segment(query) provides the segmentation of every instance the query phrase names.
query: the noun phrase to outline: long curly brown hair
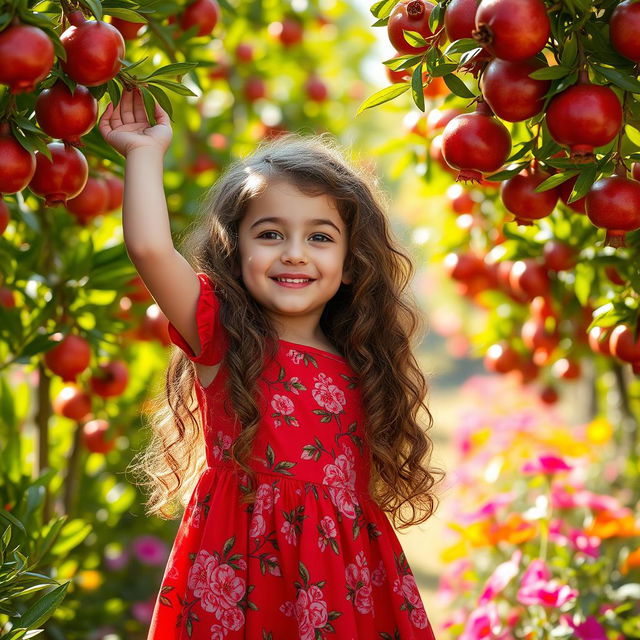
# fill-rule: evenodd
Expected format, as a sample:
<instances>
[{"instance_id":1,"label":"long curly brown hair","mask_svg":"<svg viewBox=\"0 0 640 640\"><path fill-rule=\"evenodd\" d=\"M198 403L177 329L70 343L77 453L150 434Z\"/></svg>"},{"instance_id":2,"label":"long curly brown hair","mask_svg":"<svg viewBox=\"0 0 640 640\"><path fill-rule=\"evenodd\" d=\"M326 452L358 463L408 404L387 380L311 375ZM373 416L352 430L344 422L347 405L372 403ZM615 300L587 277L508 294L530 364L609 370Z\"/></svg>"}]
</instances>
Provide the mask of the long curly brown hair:
<instances>
[{"instance_id":1,"label":"long curly brown hair","mask_svg":"<svg viewBox=\"0 0 640 640\"><path fill-rule=\"evenodd\" d=\"M247 473L249 488L242 500L251 503L255 497L255 476L248 462L261 417L254 397L266 355L275 356L278 336L268 317L246 289L239 275L238 228L251 199L257 197L272 180L286 180L309 196L325 194L333 198L348 231L349 249L345 264L352 275L352 283L342 285L324 309L320 322L324 334L349 363L359 379L367 421L365 430L371 465L369 493L399 529L426 521L438 506L434 486L445 473L430 466L432 442L427 433L434 421L425 402L428 386L411 349L424 333L424 319L408 286L415 271L411 259L396 242L384 211L388 202L373 173L357 162L348 162L330 134L307 136L288 134L261 144L253 154L233 162L206 195L203 205L203 223L190 233L180 248L195 270L206 273L215 283L220 302L220 319L228 334L228 347L222 363L229 371L226 391L242 429L231 447L232 460ZM204 438L194 388L196 369L181 350L175 347L170 359L163 392L153 398L150 417L151 441L130 467L143 478L139 483L151 489L146 505L148 513L171 519L185 506L206 463Z\"/></svg>"}]
</instances>

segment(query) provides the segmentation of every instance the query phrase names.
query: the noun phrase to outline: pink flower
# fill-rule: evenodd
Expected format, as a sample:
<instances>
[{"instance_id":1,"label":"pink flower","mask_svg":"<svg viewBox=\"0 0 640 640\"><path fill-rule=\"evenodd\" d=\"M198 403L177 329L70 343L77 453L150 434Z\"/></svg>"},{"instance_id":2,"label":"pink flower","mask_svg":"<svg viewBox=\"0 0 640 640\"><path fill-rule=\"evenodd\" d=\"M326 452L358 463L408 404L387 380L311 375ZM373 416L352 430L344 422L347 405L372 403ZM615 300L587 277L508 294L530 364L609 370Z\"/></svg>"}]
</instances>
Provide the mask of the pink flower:
<instances>
[{"instance_id":1,"label":"pink flower","mask_svg":"<svg viewBox=\"0 0 640 640\"><path fill-rule=\"evenodd\" d=\"M328 618L327 606L320 588L313 584L308 590L302 589L298 589L297 599L295 604L289 601L280 606L280 611L288 616L295 616L298 623L298 628L299 640L314 640L316 637L315 628L322 628L327 624Z\"/></svg>"},{"instance_id":2,"label":"pink flower","mask_svg":"<svg viewBox=\"0 0 640 640\"><path fill-rule=\"evenodd\" d=\"M573 469L561 458L554 455L540 455L536 461L525 463L521 469L523 473L534 474L554 474L561 471L567 471Z\"/></svg>"},{"instance_id":3,"label":"pink flower","mask_svg":"<svg viewBox=\"0 0 640 640\"><path fill-rule=\"evenodd\" d=\"M351 519L355 519L356 515L357 496L353 490L356 480L356 474L352 465L353 459L353 453L345 446L345 453L340 455L335 458L334 464L330 463L324 466L325 476L323 480L323 484L328 485L330 497L334 505L347 517Z\"/></svg>"},{"instance_id":4,"label":"pink flower","mask_svg":"<svg viewBox=\"0 0 640 640\"><path fill-rule=\"evenodd\" d=\"M285 538L288 543L293 545L297 545L297 533L293 524L285 519L281 528L281 532L285 534Z\"/></svg>"},{"instance_id":5,"label":"pink flower","mask_svg":"<svg viewBox=\"0 0 640 640\"><path fill-rule=\"evenodd\" d=\"M384 563L381 559L378 566L373 572L371 577L373 586L382 586L386 579L386 571L384 565Z\"/></svg>"},{"instance_id":6,"label":"pink flower","mask_svg":"<svg viewBox=\"0 0 640 640\"><path fill-rule=\"evenodd\" d=\"M234 607L223 610L219 617L220 620L224 628L235 631L240 629L244 624L245 619L243 611L238 607Z\"/></svg>"},{"instance_id":7,"label":"pink flower","mask_svg":"<svg viewBox=\"0 0 640 640\"><path fill-rule=\"evenodd\" d=\"M104 563L108 570L115 571L122 569L128 564L130 557L129 552L123 549L118 549L113 545L109 545L105 548L104 555Z\"/></svg>"},{"instance_id":8,"label":"pink flower","mask_svg":"<svg viewBox=\"0 0 640 640\"><path fill-rule=\"evenodd\" d=\"M544 561L537 558L531 562L523 575L521 582L521 586L528 586L537 582L549 580L551 577L551 573Z\"/></svg>"},{"instance_id":9,"label":"pink flower","mask_svg":"<svg viewBox=\"0 0 640 640\"><path fill-rule=\"evenodd\" d=\"M563 585L554 580L549 581L540 581L521 587L517 594L517 598L520 603L526 605L534 605L538 604L547 607L560 608L569 601L578 596L577 590L573 589L568 585Z\"/></svg>"},{"instance_id":10,"label":"pink flower","mask_svg":"<svg viewBox=\"0 0 640 640\"><path fill-rule=\"evenodd\" d=\"M273 508L273 504L277 502L280 494L280 489L277 487L274 488L270 483L261 483L256 490L256 495L253 510L254 513L270 512Z\"/></svg>"},{"instance_id":11,"label":"pink flower","mask_svg":"<svg viewBox=\"0 0 640 640\"><path fill-rule=\"evenodd\" d=\"M260 513L254 513L251 522L249 534L250 537L256 537L260 536L264 534L266 530L266 522L264 516Z\"/></svg>"},{"instance_id":12,"label":"pink flower","mask_svg":"<svg viewBox=\"0 0 640 640\"><path fill-rule=\"evenodd\" d=\"M201 597L204 592L209 588L210 574L219 563L219 558L215 554L211 554L202 548L198 553L189 572L188 579L188 586L193 592L196 597Z\"/></svg>"},{"instance_id":13,"label":"pink flower","mask_svg":"<svg viewBox=\"0 0 640 640\"><path fill-rule=\"evenodd\" d=\"M294 363L297 364L304 358L304 354L294 349L290 349L287 353L287 356L291 358Z\"/></svg>"},{"instance_id":14,"label":"pink flower","mask_svg":"<svg viewBox=\"0 0 640 640\"><path fill-rule=\"evenodd\" d=\"M607 640L608 636L603 626L599 623L595 617L589 616L585 621L580 624L576 625L569 621L570 626L572 626L575 632L576 638L583 640Z\"/></svg>"},{"instance_id":15,"label":"pink flower","mask_svg":"<svg viewBox=\"0 0 640 640\"><path fill-rule=\"evenodd\" d=\"M329 539L337 537L337 531L336 527L335 522L330 516L324 516L321 520L319 527L322 532L318 539L318 545L321 550L324 551L329 541Z\"/></svg>"},{"instance_id":16,"label":"pink flower","mask_svg":"<svg viewBox=\"0 0 640 640\"><path fill-rule=\"evenodd\" d=\"M507 492L495 495L476 511L468 514L461 514L460 520L464 523L470 523L493 516L501 507L509 505L514 500L516 496L515 492Z\"/></svg>"},{"instance_id":17,"label":"pink flower","mask_svg":"<svg viewBox=\"0 0 640 640\"><path fill-rule=\"evenodd\" d=\"M342 390L332 383L332 378L321 372L316 379L320 381L315 383L315 387L312 391L312 395L318 404L329 412L336 414L342 412L343 407L346 403L345 396Z\"/></svg>"},{"instance_id":18,"label":"pink flower","mask_svg":"<svg viewBox=\"0 0 640 640\"><path fill-rule=\"evenodd\" d=\"M237 607L237 603L241 600L245 592L245 580L241 577L236 575L232 566L226 564L220 564L211 571L210 578L209 589L202 594L201 606L208 611L213 611L217 618L220 618L226 609ZM221 620L225 626L225 622Z\"/></svg>"},{"instance_id":19,"label":"pink flower","mask_svg":"<svg viewBox=\"0 0 640 640\"><path fill-rule=\"evenodd\" d=\"M131 542L131 548L140 563L147 565L154 566L161 566L166 562L169 552L167 545L158 537L151 535L144 535L138 537Z\"/></svg>"},{"instance_id":20,"label":"pink flower","mask_svg":"<svg viewBox=\"0 0 640 640\"><path fill-rule=\"evenodd\" d=\"M136 602L132 605L131 609L133 617L142 624L145 625L150 623L153 611L155 604L155 598L154 600L148 601Z\"/></svg>"},{"instance_id":21,"label":"pink flower","mask_svg":"<svg viewBox=\"0 0 640 640\"><path fill-rule=\"evenodd\" d=\"M486 582L485 587L479 599L479 603L483 604L491 600L506 587L511 580L518 574L519 566L522 555L521 550L516 550L512 555L511 559L498 565Z\"/></svg>"},{"instance_id":22,"label":"pink flower","mask_svg":"<svg viewBox=\"0 0 640 640\"><path fill-rule=\"evenodd\" d=\"M353 598L353 604L359 612L365 614L370 612L373 606L371 582L370 573L364 552L360 551L356 556L355 563L350 563L345 570L345 579L348 591Z\"/></svg>"},{"instance_id":23,"label":"pink flower","mask_svg":"<svg viewBox=\"0 0 640 640\"><path fill-rule=\"evenodd\" d=\"M472 640L491 639L495 637L495 633L499 627L499 618L496 606L494 602L489 602L475 609L468 618L462 634L459 636L458 640Z\"/></svg>"},{"instance_id":24,"label":"pink flower","mask_svg":"<svg viewBox=\"0 0 640 640\"><path fill-rule=\"evenodd\" d=\"M210 629L211 635L209 640L224 640L224 639L228 632L225 628L218 624L214 624Z\"/></svg>"}]
</instances>

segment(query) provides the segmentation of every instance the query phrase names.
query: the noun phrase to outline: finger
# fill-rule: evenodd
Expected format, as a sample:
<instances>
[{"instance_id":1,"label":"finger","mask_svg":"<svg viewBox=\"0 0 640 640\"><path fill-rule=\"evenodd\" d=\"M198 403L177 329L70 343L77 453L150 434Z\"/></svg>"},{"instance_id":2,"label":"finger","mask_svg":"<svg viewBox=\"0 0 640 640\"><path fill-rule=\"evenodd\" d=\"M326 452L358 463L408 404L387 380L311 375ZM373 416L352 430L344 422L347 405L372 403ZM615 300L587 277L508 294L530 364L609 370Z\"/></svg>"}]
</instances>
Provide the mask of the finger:
<instances>
[{"instance_id":1,"label":"finger","mask_svg":"<svg viewBox=\"0 0 640 640\"><path fill-rule=\"evenodd\" d=\"M133 110L133 91L127 90L123 92L121 103L121 110L122 120L123 124L128 124L136 122L136 119Z\"/></svg>"},{"instance_id":2,"label":"finger","mask_svg":"<svg viewBox=\"0 0 640 640\"><path fill-rule=\"evenodd\" d=\"M134 92L133 99L133 107L135 122L148 123L148 118L144 106L142 95L139 89L137 87Z\"/></svg>"},{"instance_id":3,"label":"finger","mask_svg":"<svg viewBox=\"0 0 640 640\"><path fill-rule=\"evenodd\" d=\"M113 104L109 103L106 108L101 117L99 121L98 128L104 138L112 129L110 121L110 118L113 112Z\"/></svg>"},{"instance_id":4,"label":"finger","mask_svg":"<svg viewBox=\"0 0 640 640\"><path fill-rule=\"evenodd\" d=\"M113 112L110 118L110 122L113 129L122 126L121 111L121 107L122 97L116 106L113 107Z\"/></svg>"},{"instance_id":5,"label":"finger","mask_svg":"<svg viewBox=\"0 0 640 640\"><path fill-rule=\"evenodd\" d=\"M167 112L156 102L155 105L155 115L156 119L159 124L165 125L170 127L171 123L170 118Z\"/></svg>"}]
</instances>

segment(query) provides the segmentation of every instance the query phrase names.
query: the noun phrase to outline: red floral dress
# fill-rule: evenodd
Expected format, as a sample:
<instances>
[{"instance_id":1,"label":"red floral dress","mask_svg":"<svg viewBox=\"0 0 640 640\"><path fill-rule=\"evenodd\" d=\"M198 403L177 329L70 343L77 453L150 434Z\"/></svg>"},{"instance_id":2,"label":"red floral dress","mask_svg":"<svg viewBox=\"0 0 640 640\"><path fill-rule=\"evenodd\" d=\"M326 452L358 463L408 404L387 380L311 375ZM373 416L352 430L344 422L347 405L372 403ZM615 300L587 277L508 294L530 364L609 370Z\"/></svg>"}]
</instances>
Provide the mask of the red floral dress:
<instances>
[{"instance_id":1,"label":"red floral dress","mask_svg":"<svg viewBox=\"0 0 640 640\"><path fill-rule=\"evenodd\" d=\"M253 450L260 460L251 464L257 472L257 500L253 506L239 502L247 477L233 468L229 451L236 432L233 417L224 409L226 369L223 365L212 383L204 389L196 378L196 392L204 421L208 465L191 495L171 551L153 613L148 640L196 639L201 640L311 640L329 638L340 640L431 640L434 636L412 573L395 532L384 511L370 497L367 490L369 464L364 445L364 414L355 373L345 359L320 349L279 340L278 359L267 364L262 376L261 422ZM198 358L173 325L168 326L171 339L195 362L211 365L221 362L227 343L213 284L206 274L198 273L201 287L197 310L197 322L202 351Z\"/></svg>"}]
</instances>

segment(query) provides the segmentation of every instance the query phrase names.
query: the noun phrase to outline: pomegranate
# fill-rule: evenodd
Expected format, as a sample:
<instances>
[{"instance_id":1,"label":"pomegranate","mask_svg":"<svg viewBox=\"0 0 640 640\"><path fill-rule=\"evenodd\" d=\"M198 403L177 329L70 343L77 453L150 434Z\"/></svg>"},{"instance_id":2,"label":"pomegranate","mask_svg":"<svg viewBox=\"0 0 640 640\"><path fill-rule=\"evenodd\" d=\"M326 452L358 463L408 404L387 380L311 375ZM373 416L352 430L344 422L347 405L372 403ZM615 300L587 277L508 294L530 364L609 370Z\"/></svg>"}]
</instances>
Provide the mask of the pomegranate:
<instances>
[{"instance_id":1,"label":"pomegranate","mask_svg":"<svg viewBox=\"0 0 640 640\"><path fill-rule=\"evenodd\" d=\"M535 296L531 301L529 305L529 309L532 317L545 321L548 318L553 318L557 320L557 315L554 309L552 299L548 296L542 295L540 296Z\"/></svg>"},{"instance_id":2,"label":"pomegranate","mask_svg":"<svg viewBox=\"0 0 640 640\"><path fill-rule=\"evenodd\" d=\"M470 253L459 254L452 252L445 256L443 263L445 271L450 278L463 282L467 281L484 272L485 268L484 260Z\"/></svg>"},{"instance_id":3,"label":"pomegranate","mask_svg":"<svg viewBox=\"0 0 640 640\"><path fill-rule=\"evenodd\" d=\"M60 40L66 52L67 60L61 62L62 69L74 80L78 83L87 86L96 86L104 84L113 78L120 71L125 52L125 45L123 37L115 27L103 21L86 20L81 11L73 11L68 17L71 26L61 34Z\"/></svg>"},{"instance_id":4,"label":"pomegranate","mask_svg":"<svg viewBox=\"0 0 640 640\"><path fill-rule=\"evenodd\" d=\"M444 21L445 31L450 42L460 39L473 37L472 33L475 28L475 17L479 2L479 0L452 0L446 7Z\"/></svg>"},{"instance_id":5,"label":"pomegranate","mask_svg":"<svg viewBox=\"0 0 640 640\"><path fill-rule=\"evenodd\" d=\"M621 277L616 267L611 265L605 268L605 273L608 278L613 284L620 285L626 285L626 281Z\"/></svg>"},{"instance_id":6,"label":"pomegranate","mask_svg":"<svg viewBox=\"0 0 640 640\"><path fill-rule=\"evenodd\" d=\"M121 34L124 40L133 40L137 38L141 29L146 24L144 23L133 22L115 17L111 17L110 22Z\"/></svg>"},{"instance_id":7,"label":"pomegranate","mask_svg":"<svg viewBox=\"0 0 640 640\"><path fill-rule=\"evenodd\" d=\"M455 175L458 172L448 164L444 158L442 151L442 145L443 139L442 135L438 135L433 138L429 147L429 154L431 159L439 164L440 167L446 171Z\"/></svg>"},{"instance_id":8,"label":"pomegranate","mask_svg":"<svg viewBox=\"0 0 640 640\"><path fill-rule=\"evenodd\" d=\"M312 74L307 79L304 86L305 91L309 99L316 102L322 102L326 100L328 96L328 90L326 84L316 75Z\"/></svg>"},{"instance_id":9,"label":"pomegranate","mask_svg":"<svg viewBox=\"0 0 640 640\"><path fill-rule=\"evenodd\" d=\"M89 132L96 122L98 113L97 101L85 86L77 84L73 94L62 81L57 81L51 88L43 90L38 96L35 103L35 112L38 123L45 133L54 138L58 138L71 143L80 143L80 136Z\"/></svg>"},{"instance_id":10,"label":"pomegranate","mask_svg":"<svg viewBox=\"0 0 640 640\"><path fill-rule=\"evenodd\" d=\"M4 200L0 199L0 235L4 234L10 220L10 212L8 206Z\"/></svg>"},{"instance_id":11,"label":"pomegranate","mask_svg":"<svg viewBox=\"0 0 640 640\"><path fill-rule=\"evenodd\" d=\"M45 198L46 207L59 203L66 204L67 200L76 196L83 190L88 178L88 164L83 154L76 148L66 143L52 142L47 145L52 157L52 162L38 150L36 154L36 169L32 179L29 183L29 187L33 193Z\"/></svg>"},{"instance_id":12,"label":"pomegranate","mask_svg":"<svg viewBox=\"0 0 640 640\"><path fill-rule=\"evenodd\" d=\"M539 394L540 400L544 403L548 405L553 405L557 403L559 396L557 389L553 385L547 384L540 390Z\"/></svg>"},{"instance_id":13,"label":"pomegranate","mask_svg":"<svg viewBox=\"0 0 640 640\"><path fill-rule=\"evenodd\" d=\"M482 0L476 12L475 27L473 37L488 51L496 57L505 60L522 60L533 57L543 49L549 37L550 31L550 25L545 4L542 0Z\"/></svg>"},{"instance_id":14,"label":"pomegranate","mask_svg":"<svg viewBox=\"0 0 640 640\"><path fill-rule=\"evenodd\" d=\"M27 186L32 178L36 168L36 162L35 155L23 147L11 133L9 123L4 122L0 124L0 194L10 194L18 192Z\"/></svg>"},{"instance_id":15,"label":"pomegranate","mask_svg":"<svg viewBox=\"0 0 640 640\"><path fill-rule=\"evenodd\" d=\"M243 90L246 98L249 102L253 102L266 96L266 86L262 77L253 75L249 77L245 82Z\"/></svg>"},{"instance_id":16,"label":"pomegranate","mask_svg":"<svg viewBox=\"0 0 640 640\"><path fill-rule=\"evenodd\" d=\"M107 453L115 447L115 440L106 441L106 434L109 428L109 424L106 420L100 419L94 419L85 423L82 430L83 438L83 443L88 450L93 453Z\"/></svg>"},{"instance_id":17,"label":"pomegranate","mask_svg":"<svg viewBox=\"0 0 640 640\"><path fill-rule=\"evenodd\" d=\"M640 340L636 336L633 328L626 324L620 324L611 329L609 343L610 353L624 362L633 363L640 361Z\"/></svg>"},{"instance_id":18,"label":"pomegranate","mask_svg":"<svg viewBox=\"0 0 640 640\"><path fill-rule=\"evenodd\" d=\"M457 214L470 214L475 211L477 204L468 192L459 184L456 183L449 186L446 192L452 211Z\"/></svg>"},{"instance_id":19,"label":"pomegranate","mask_svg":"<svg viewBox=\"0 0 640 640\"><path fill-rule=\"evenodd\" d=\"M521 294L530 300L537 296L544 296L548 294L549 290L549 280L546 268L535 259L530 258L514 261L510 271L509 278L510 285L517 293Z\"/></svg>"},{"instance_id":20,"label":"pomegranate","mask_svg":"<svg viewBox=\"0 0 640 640\"><path fill-rule=\"evenodd\" d=\"M91 376L89 381L92 391L98 395L105 398L118 396L122 394L126 388L128 383L128 370L126 364L120 360L116 360L99 365L99 371L95 373Z\"/></svg>"},{"instance_id":21,"label":"pomegranate","mask_svg":"<svg viewBox=\"0 0 640 640\"><path fill-rule=\"evenodd\" d=\"M619 133L622 123L622 107L615 93L608 87L586 83L578 83L553 97L547 108L546 119L550 134L557 143L570 146L572 156L591 155L594 148L607 144Z\"/></svg>"},{"instance_id":22,"label":"pomegranate","mask_svg":"<svg viewBox=\"0 0 640 640\"><path fill-rule=\"evenodd\" d=\"M572 269L576 263L576 258L575 251L571 246L566 243L556 239L552 239L545 244L543 251L545 265L549 270L558 271L563 271Z\"/></svg>"},{"instance_id":23,"label":"pomegranate","mask_svg":"<svg viewBox=\"0 0 640 640\"><path fill-rule=\"evenodd\" d=\"M519 364L521 359L519 353L514 349L505 341L491 345L487 351L483 360L484 365L487 370L498 373L507 373L515 369Z\"/></svg>"},{"instance_id":24,"label":"pomegranate","mask_svg":"<svg viewBox=\"0 0 640 640\"><path fill-rule=\"evenodd\" d=\"M426 132L430 135L439 130L444 128L454 117L463 114L463 111L458 108L450 108L446 109L432 109L428 114L426 120Z\"/></svg>"},{"instance_id":25,"label":"pomegranate","mask_svg":"<svg viewBox=\"0 0 640 640\"><path fill-rule=\"evenodd\" d=\"M268 29L269 35L279 40L285 47L289 47L298 44L302 41L304 33L304 28L302 22L296 18L292 17L285 17L281 22L277 21L269 24Z\"/></svg>"},{"instance_id":26,"label":"pomegranate","mask_svg":"<svg viewBox=\"0 0 640 640\"><path fill-rule=\"evenodd\" d=\"M122 206L124 187L124 183L122 179L116 176L109 174L105 174L102 176L106 183L109 194L106 211L109 212L118 209Z\"/></svg>"},{"instance_id":27,"label":"pomegranate","mask_svg":"<svg viewBox=\"0 0 640 640\"><path fill-rule=\"evenodd\" d=\"M388 66L384 65L389 82L393 83L406 82L410 79L411 75L411 69L407 69L393 70ZM396 58L403 54L396 53L393 57Z\"/></svg>"},{"instance_id":28,"label":"pomegranate","mask_svg":"<svg viewBox=\"0 0 640 640\"><path fill-rule=\"evenodd\" d=\"M640 181L640 163L634 162L632 165L632 175L633 179Z\"/></svg>"},{"instance_id":29,"label":"pomegranate","mask_svg":"<svg viewBox=\"0 0 640 640\"><path fill-rule=\"evenodd\" d=\"M640 39L638 35L640 32L640 7L637 3L630 0L625 0L617 5L611 16L609 24L609 35L611 43L614 49L623 56L627 57L636 63L640 63Z\"/></svg>"},{"instance_id":30,"label":"pomegranate","mask_svg":"<svg viewBox=\"0 0 640 640\"><path fill-rule=\"evenodd\" d=\"M229 60L225 57L219 57L215 62L216 66L211 68L208 73L208 77L211 79L228 79L231 71L231 64Z\"/></svg>"},{"instance_id":31,"label":"pomegranate","mask_svg":"<svg viewBox=\"0 0 640 640\"><path fill-rule=\"evenodd\" d=\"M171 343L169 336L169 321L157 304L151 304L146 310L145 315L139 328L138 336L140 340L151 341L158 341L165 346Z\"/></svg>"},{"instance_id":32,"label":"pomegranate","mask_svg":"<svg viewBox=\"0 0 640 640\"><path fill-rule=\"evenodd\" d=\"M429 17L435 5L425 0L400 0L391 12L387 25L388 38L397 52L404 54L416 54L426 51L430 46L413 46L406 41L403 32L405 30L418 32L426 41L434 35L429 26Z\"/></svg>"},{"instance_id":33,"label":"pomegranate","mask_svg":"<svg viewBox=\"0 0 640 640\"><path fill-rule=\"evenodd\" d=\"M588 332L588 343L593 352L609 356L611 355L610 346L610 335L614 327L603 327L596 325Z\"/></svg>"},{"instance_id":34,"label":"pomegranate","mask_svg":"<svg viewBox=\"0 0 640 640\"><path fill-rule=\"evenodd\" d=\"M604 245L618 247L625 246L625 237L626 233L640 228L640 183L622 176L615 175L597 180L586 196L586 213L592 223L596 226L607 230Z\"/></svg>"},{"instance_id":35,"label":"pomegranate","mask_svg":"<svg viewBox=\"0 0 640 640\"><path fill-rule=\"evenodd\" d=\"M516 374L520 384L523 385L531 382L537 378L539 374L539 366L531 359L521 359L517 364L512 371Z\"/></svg>"},{"instance_id":36,"label":"pomegranate","mask_svg":"<svg viewBox=\"0 0 640 640\"><path fill-rule=\"evenodd\" d=\"M6 308L16 308L16 302L15 297L13 291L9 288L5 286L0 286L0 306Z\"/></svg>"},{"instance_id":37,"label":"pomegranate","mask_svg":"<svg viewBox=\"0 0 640 640\"><path fill-rule=\"evenodd\" d=\"M127 284L128 287L132 287L133 291L127 293L128 298L129 298L135 302L143 302L151 300L152 298L151 294L144 283L142 279L139 275L135 275Z\"/></svg>"},{"instance_id":38,"label":"pomegranate","mask_svg":"<svg viewBox=\"0 0 640 640\"><path fill-rule=\"evenodd\" d=\"M556 329L549 331L546 327L546 323L542 319L536 318L530 318L523 323L521 330L521 337L526 347L532 351L543 351L550 355L558 345L560 341L560 336Z\"/></svg>"},{"instance_id":39,"label":"pomegranate","mask_svg":"<svg viewBox=\"0 0 640 640\"><path fill-rule=\"evenodd\" d=\"M80 193L76 196L68 200L65 205L68 211L73 214L81 225L86 225L89 220L106 212L109 201L109 190L106 182L103 178L97 177L88 177L86 184Z\"/></svg>"},{"instance_id":40,"label":"pomegranate","mask_svg":"<svg viewBox=\"0 0 640 640\"><path fill-rule=\"evenodd\" d=\"M253 48L250 44L241 42L237 46L235 52L236 56L239 61L250 63L253 59Z\"/></svg>"},{"instance_id":41,"label":"pomegranate","mask_svg":"<svg viewBox=\"0 0 640 640\"><path fill-rule=\"evenodd\" d=\"M509 155L511 148L511 139L509 131L500 121L496 119L487 103L483 101L478 103L476 110L472 113L459 115L452 119L446 126L442 135L442 153L446 162L452 167L459 170L457 180L469 180L479 182L482 177L482 173L496 171L502 166Z\"/></svg>"},{"instance_id":42,"label":"pomegranate","mask_svg":"<svg viewBox=\"0 0 640 640\"><path fill-rule=\"evenodd\" d=\"M61 376L62 380L66 382L75 382L76 376L85 370L90 365L91 350L88 342L80 336L74 334L70 334L65 337L62 333L55 333L50 338L52 342L57 342L58 344L44 354L44 361L48 368L55 374Z\"/></svg>"},{"instance_id":43,"label":"pomegranate","mask_svg":"<svg viewBox=\"0 0 640 640\"><path fill-rule=\"evenodd\" d=\"M575 212L585 214L585 209L586 195L570 203L568 201L578 177L577 175L562 183L557 187L560 199L571 209Z\"/></svg>"},{"instance_id":44,"label":"pomegranate","mask_svg":"<svg viewBox=\"0 0 640 640\"><path fill-rule=\"evenodd\" d=\"M522 225L531 225L532 221L548 216L554 209L558 199L558 193L556 188L541 192L536 192L535 188L550 176L549 174L536 167L527 166L516 175L503 182L500 191L501 199L507 210L515 215L515 223Z\"/></svg>"},{"instance_id":45,"label":"pomegranate","mask_svg":"<svg viewBox=\"0 0 640 640\"><path fill-rule=\"evenodd\" d=\"M489 63L482 74L480 83L483 96L495 114L502 119L511 122L517 122L526 120L538 114L543 108L545 94L550 90L551 80L537 80L529 77L530 73L547 65L536 58L518 61L501 60L496 58Z\"/></svg>"},{"instance_id":46,"label":"pomegranate","mask_svg":"<svg viewBox=\"0 0 640 640\"><path fill-rule=\"evenodd\" d=\"M74 420L79 421L86 419L92 410L91 396L75 384L68 384L63 387L55 398L52 403L52 408L55 414Z\"/></svg>"},{"instance_id":47,"label":"pomegranate","mask_svg":"<svg viewBox=\"0 0 640 640\"><path fill-rule=\"evenodd\" d=\"M445 95L449 95L450 91L442 77L437 76L430 79L427 73L423 73L423 82L427 84L423 88L423 95L428 98L433 98Z\"/></svg>"},{"instance_id":48,"label":"pomegranate","mask_svg":"<svg viewBox=\"0 0 640 640\"><path fill-rule=\"evenodd\" d=\"M554 377L566 379L570 380L579 378L581 374L581 368L579 363L570 358L560 358L553 363L551 367L551 372Z\"/></svg>"},{"instance_id":49,"label":"pomegranate","mask_svg":"<svg viewBox=\"0 0 640 640\"><path fill-rule=\"evenodd\" d=\"M211 34L219 19L220 11L218 4L215 0L196 0L189 4L181 15L180 20L181 29L185 31L194 26L198 27L196 34L197 37L203 36Z\"/></svg>"},{"instance_id":50,"label":"pomegranate","mask_svg":"<svg viewBox=\"0 0 640 640\"><path fill-rule=\"evenodd\" d=\"M53 43L44 31L32 25L14 24L0 32L0 83L9 85L10 92L14 94L33 91L38 83L47 76L54 63L55 55Z\"/></svg>"}]
</instances>

